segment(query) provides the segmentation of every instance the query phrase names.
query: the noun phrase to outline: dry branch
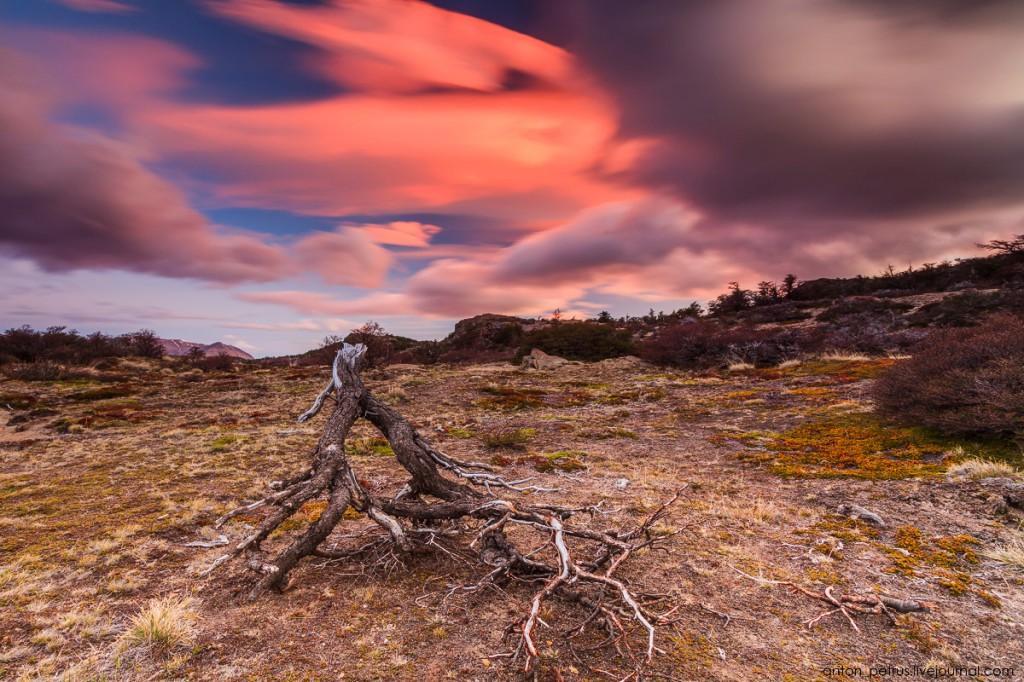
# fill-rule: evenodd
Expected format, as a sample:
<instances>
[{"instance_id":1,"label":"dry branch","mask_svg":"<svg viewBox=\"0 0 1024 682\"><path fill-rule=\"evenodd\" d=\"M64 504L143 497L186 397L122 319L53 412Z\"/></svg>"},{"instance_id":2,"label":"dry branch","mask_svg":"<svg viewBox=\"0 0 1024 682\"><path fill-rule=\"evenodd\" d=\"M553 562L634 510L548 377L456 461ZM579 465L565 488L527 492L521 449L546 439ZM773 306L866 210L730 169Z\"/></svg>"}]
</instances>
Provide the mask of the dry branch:
<instances>
[{"instance_id":1,"label":"dry branch","mask_svg":"<svg viewBox=\"0 0 1024 682\"><path fill-rule=\"evenodd\" d=\"M634 662L634 673L638 673L654 656L657 625L668 623L673 609L657 614L648 605L664 597L640 592L616 574L633 553L664 541L670 534L655 535L651 527L664 517L677 494L632 530L600 530L573 522L576 517L595 518L599 507L569 508L495 497L495 492L558 492L554 489L528 484L530 479L507 481L485 464L460 461L437 450L398 413L367 391L357 370L366 346L346 344L334 360L331 380L299 420L308 422L331 400L334 406L312 454L309 468L289 478L271 483L272 494L225 514L217 523L218 527L237 516L262 509L270 510L258 527L208 568L203 575L244 553L246 566L260 576L248 594L253 600L271 589L283 590L289 584L289 573L304 556L395 566L417 552L434 552L487 570L478 582L449 588L443 597L516 584L533 590L521 620L506 632L519 632L518 645L507 657L514 662L521 660L525 672L535 671L540 654L535 638L545 601L558 601L563 615L583 612L582 621L565 631L567 639L576 638L594 628L606 633L594 647L613 646ZM395 497L377 497L363 486L345 455L345 442L352 426L358 418L368 419L388 440L397 461L410 477ZM318 519L302 532L291 532L287 547L272 556L261 545L307 502L322 498L328 502ZM366 515L376 526L324 545L348 508ZM629 640L643 632L641 655L633 654ZM532 550L522 551L523 537L530 538ZM343 541L358 540L352 547Z\"/></svg>"},{"instance_id":2,"label":"dry branch","mask_svg":"<svg viewBox=\"0 0 1024 682\"><path fill-rule=\"evenodd\" d=\"M829 615L840 613L844 616L855 631L861 632L854 619L854 613L885 615L895 626L898 622L893 612L904 614L925 611L935 607L932 603L916 600L901 600L875 593L835 595L833 586L828 586L819 594L791 581L771 580L750 575L730 565L731 568L743 577L761 584L784 586L835 607L803 622L809 629Z\"/></svg>"}]
</instances>

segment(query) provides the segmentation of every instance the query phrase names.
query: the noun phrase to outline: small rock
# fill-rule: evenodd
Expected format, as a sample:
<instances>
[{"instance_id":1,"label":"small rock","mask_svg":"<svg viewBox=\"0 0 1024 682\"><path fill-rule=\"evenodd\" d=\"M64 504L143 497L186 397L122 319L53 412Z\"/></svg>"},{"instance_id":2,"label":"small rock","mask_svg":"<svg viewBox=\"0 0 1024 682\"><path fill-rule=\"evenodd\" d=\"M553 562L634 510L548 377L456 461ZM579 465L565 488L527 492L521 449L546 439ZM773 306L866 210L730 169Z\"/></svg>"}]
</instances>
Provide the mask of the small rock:
<instances>
[{"instance_id":1,"label":"small rock","mask_svg":"<svg viewBox=\"0 0 1024 682\"><path fill-rule=\"evenodd\" d=\"M617 479L615 484L617 489L626 489L630 482L627 478L621 478Z\"/></svg>"},{"instance_id":2,"label":"small rock","mask_svg":"<svg viewBox=\"0 0 1024 682\"><path fill-rule=\"evenodd\" d=\"M533 349L530 354L523 359L522 363L522 367L528 369L548 370L556 368L569 363L569 361L561 357L550 355L538 349Z\"/></svg>"}]
</instances>

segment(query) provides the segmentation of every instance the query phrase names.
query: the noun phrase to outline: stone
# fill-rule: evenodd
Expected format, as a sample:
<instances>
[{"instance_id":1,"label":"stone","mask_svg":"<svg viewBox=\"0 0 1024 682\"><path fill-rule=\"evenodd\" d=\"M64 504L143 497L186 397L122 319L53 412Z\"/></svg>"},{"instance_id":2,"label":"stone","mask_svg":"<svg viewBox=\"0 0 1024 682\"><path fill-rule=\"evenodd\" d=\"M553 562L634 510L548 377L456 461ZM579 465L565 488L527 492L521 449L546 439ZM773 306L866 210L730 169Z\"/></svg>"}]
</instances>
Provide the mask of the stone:
<instances>
[{"instance_id":1,"label":"stone","mask_svg":"<svg viewBox=\"0 0 1024 682\"><path fill-rule=\"evenodd\" d=\"M523 359L522 367L528 369L548 370L556 368L569 363L569 361L561 357L550 355L540 350L535 348L530 354Z\"/></svg>"}]
</instances>

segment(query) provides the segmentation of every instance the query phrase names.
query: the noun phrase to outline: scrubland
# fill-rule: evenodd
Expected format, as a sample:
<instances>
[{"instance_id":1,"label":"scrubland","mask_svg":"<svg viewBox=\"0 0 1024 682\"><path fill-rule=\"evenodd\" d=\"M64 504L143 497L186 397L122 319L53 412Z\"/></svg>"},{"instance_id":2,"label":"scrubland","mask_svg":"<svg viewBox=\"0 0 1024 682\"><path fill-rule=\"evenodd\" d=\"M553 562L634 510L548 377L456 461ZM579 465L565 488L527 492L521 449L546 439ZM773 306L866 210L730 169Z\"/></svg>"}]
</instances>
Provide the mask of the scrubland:
<instances>
[{"instance_id":1,"label":"scrubland","mask_svg":"<svg viewBox=\"0 0 1024 682\"><path fill-rule=\"evenodd\" d=\"M917 427L892 425L871 411L870 384L895 359L835 355L769 367L698 371L666 370L625 358L528 372L503 363L462 366L396 366L366 373L367 385L411 420L436 446L457 457L489 461L508 478L526 478L559 491L528 494L533 503L598 504L617 525L637 521L680 490L681 496L660 531L674 534L660 551L638 554L621 574L657 588L676 609L672 623L660 627L649 679L824 679L837 666L1016 666L1015 680L1024 675L1024 541L1021 511L1006 503L995 481L1020 480L1020 453L1009 441L951 438ZM244 599L251 576L231 563L206 578L198 577L224 550L188 544L235 541L261 517L258 510L214 530L216 517L264 492L269 481L296 473L306 462L322 421L294 422L327 380L326 367L239 367L232 371L201 371L154 360L132 360L103 373L79 373L75 379L0 382L0 472L0 676L6 679L129 680L445 680L517 679L506 659L514 644L502 631L520 618L530 591L513 586L466 596L449 595L450 587L480 578L468 567L441 553L410 557L405 563L367 569L354 561L306 560L295 569L291 589L250 603ZM553 621L542 631L540 680L622 679L633 668L613 647L591 650L575 645ZM777 583L792 582L814 593L879 594L929 603L930 610L896 617L860 613L856 631L840 612L809 622L828 609L823 603ZM372 491L398 490L404 479L385 441L361 422L349 443L350 458ZM885 526L839 513L840 505L859 505L882 518ZM313 523L324 505L313 502L292 523ZM355 514L335 532L357 533L365 522Z\"/></svg>"}]
</instances>

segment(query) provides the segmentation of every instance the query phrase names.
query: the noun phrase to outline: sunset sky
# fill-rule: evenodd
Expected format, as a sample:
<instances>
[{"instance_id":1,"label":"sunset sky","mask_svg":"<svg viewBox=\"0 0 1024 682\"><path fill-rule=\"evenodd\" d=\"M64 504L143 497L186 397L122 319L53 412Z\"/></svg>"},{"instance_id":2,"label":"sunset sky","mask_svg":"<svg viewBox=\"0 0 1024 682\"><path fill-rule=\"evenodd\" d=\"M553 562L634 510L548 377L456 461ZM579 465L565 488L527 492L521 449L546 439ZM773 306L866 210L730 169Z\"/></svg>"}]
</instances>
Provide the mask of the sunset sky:
<instances>
[{"instance_id":1,"label":"sunset sky","mask_svg":"<svg viewBox=\"0 0 1024 682\"><path fill-rule=\"evenodd\" d=\"M0 4L0 326L57 325L116 333L151 327L161 336L231 343L259 356L300 352L372 318L394 332L420 338L442 338L457 319L485 312L529 315L635 314L708 301L734 280L747 287L793 272L803 279L882 271L978 253L973 243L1024 232L1024 2L1013 0L295 0L3 0Z\"/></svg>"}]
</instances>

